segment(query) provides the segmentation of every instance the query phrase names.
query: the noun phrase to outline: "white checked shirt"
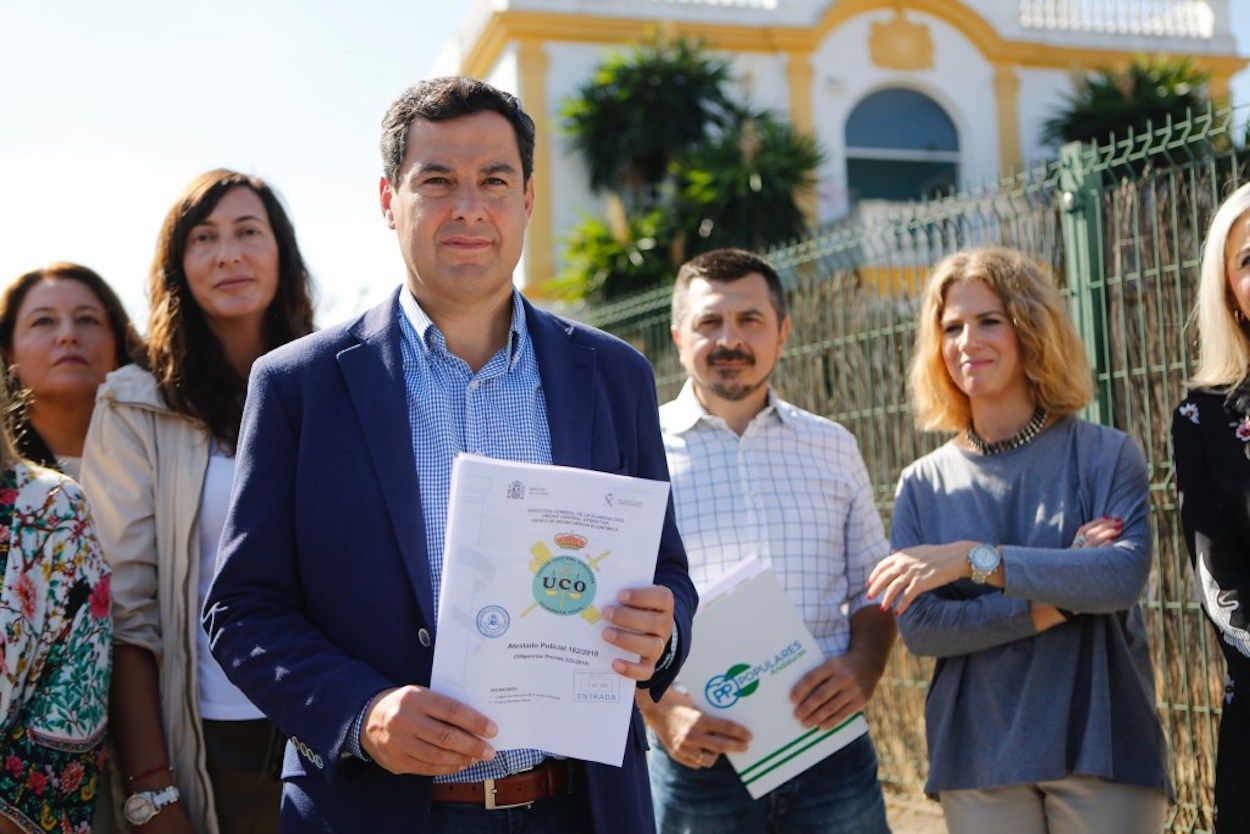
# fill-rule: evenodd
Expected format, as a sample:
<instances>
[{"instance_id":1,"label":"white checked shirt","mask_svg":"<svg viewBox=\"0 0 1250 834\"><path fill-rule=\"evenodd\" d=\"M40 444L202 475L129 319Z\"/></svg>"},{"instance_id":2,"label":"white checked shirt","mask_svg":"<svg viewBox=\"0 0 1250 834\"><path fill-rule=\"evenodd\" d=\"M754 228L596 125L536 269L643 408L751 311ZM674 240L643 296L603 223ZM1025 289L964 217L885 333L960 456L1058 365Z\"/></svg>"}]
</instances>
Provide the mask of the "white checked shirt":
<instances>
[{"instance_id":1,"label":"white checked shirt","mask_svg":"<svg viewBox=\"0 0 1250 834\"><path fill-rule=\"evenodd\" d=\"M866 605L866 579L876 563L890 552L865 467L854 438L843 426L782 401L770 390L768 402L739 438L723 419L708 414L698 401L689 380L677 398L659 410L679 530L688 555L690 576L697 586L717 577L751 555L772 568L826 657L845 654L850 642L849 616Z\"/></svg>"}]
</instances>

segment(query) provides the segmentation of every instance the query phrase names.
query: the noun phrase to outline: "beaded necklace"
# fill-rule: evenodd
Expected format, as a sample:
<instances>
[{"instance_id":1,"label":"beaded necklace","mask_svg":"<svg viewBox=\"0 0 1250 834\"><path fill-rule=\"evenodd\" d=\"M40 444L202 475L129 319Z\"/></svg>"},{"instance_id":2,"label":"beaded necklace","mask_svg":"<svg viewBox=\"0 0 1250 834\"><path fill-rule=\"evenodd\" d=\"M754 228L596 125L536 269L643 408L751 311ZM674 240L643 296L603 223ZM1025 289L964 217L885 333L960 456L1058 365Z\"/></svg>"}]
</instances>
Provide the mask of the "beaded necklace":
<instances>
[{"instance_id":1,"label":"beaded necklace","mask_svg":"<svg viewBox=\"0 0 1250 834\"><path fill-rule=\"evenodd\" d=\"M1036 437L1046 422L1048 415L1045 409L1038 407L1033 414L1031 418L1015 435L999 441L987 442L976 433L971 424L966 428L966 436L968 441L980 455L995 455L1018 448L1028 443Z\"/></svg>"}]
</instances>

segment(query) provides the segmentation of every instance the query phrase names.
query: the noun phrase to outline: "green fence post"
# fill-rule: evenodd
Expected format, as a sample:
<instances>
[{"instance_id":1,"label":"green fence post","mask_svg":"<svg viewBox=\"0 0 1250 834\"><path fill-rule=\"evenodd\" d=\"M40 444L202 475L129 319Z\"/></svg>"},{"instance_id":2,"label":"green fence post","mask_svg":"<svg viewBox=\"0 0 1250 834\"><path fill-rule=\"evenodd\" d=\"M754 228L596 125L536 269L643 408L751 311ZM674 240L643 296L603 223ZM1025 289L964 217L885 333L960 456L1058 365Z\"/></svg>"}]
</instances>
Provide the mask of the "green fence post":
<instances>
[{"instance_id":1,"label":"green fence post","mask_svg":"<svg viewBox=\"0 0 1250 834\"><path fill-rule=\"evenodd\" d=\"M1101 175L1095 168L1096 150L1073 141L1062 146L1059 153L1061 216L1065 254L1064 260L1073 321L1086 348L1094 378L1094 396L1082 415L1089 421L1110 425L1113 420L1111 380L1108 368L1106 333L1106 296L1101 201Z\"/></svg>"}]
</instances>

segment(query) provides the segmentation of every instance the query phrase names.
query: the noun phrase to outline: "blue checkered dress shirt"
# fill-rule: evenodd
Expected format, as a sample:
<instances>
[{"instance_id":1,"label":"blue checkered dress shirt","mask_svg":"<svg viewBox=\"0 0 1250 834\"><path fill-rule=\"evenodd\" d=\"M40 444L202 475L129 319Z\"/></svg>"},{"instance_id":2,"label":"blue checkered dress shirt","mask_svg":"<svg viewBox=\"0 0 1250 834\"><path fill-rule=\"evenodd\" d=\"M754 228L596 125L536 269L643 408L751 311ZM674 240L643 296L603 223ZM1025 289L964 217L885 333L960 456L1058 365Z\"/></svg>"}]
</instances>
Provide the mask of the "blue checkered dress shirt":
<instances>
[{"instance_id":1,"label":"blue checkered dress shirt","mask_svg":"<svg viewBox=\"0 0 1250 834\"><path fill-rule=\"evenodd\" d=\"M408 412L419 482L433 595L436 606L439 599L452 463L460 451L501 459L542 464L551 464L551 440L538 366L519 293L514 290L512 320L508 342L475 375L464 361L447 350L446 339L406 289L400 293L402 366L407 390ZM498 750L496 758L434 781L474 782L531 769L551 754L536 750ZM349 738L353 747L358 746L361 714Z\"/></svg>"}]
</instances>

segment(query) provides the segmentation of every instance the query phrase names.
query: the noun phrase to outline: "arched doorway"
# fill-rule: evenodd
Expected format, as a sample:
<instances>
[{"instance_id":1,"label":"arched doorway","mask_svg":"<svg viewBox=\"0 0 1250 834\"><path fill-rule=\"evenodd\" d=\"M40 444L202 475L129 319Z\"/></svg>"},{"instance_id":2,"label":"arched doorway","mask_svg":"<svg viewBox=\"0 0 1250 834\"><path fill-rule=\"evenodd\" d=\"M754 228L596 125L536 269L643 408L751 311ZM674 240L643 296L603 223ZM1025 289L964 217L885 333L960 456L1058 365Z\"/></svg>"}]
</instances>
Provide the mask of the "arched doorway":
<instances>
[{"instance_id":1,"label":"arched doorway","mask_svg":"<svg viewBox=\"0 0 1250 834\"><path fill-rule=\"evenodd\" d=\"M847 181L852 202L864 199L913 200L949 193L957 186L960 155L958 133L951 118L937 102L922 93L906 88L887 88L868 95L855 106L847 120L845 130Z\"/></svg>"}]
</instances>

